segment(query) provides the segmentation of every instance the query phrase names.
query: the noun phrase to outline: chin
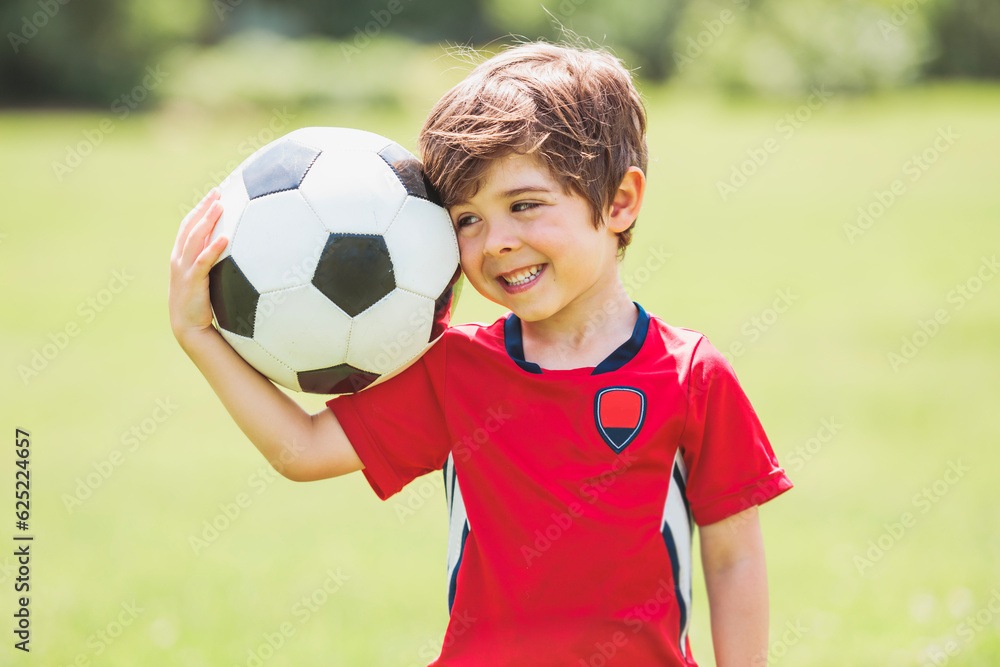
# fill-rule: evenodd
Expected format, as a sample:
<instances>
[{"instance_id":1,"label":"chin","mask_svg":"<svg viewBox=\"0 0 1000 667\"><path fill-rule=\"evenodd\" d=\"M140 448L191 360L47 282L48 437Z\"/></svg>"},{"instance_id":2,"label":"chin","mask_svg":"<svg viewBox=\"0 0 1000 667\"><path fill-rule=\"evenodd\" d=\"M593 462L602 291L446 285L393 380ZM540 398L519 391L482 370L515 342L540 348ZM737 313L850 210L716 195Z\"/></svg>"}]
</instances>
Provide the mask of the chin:
<instances>
[{"instance_id":1,"label":"chin","mask_svg":"<svg viewBox=\"0 0 1000 667\"><path fill-rule=\"evenodd\" d=\"M518 318L524 322L537 322L551 317L556 311L550 307L540 303L533 303L531 304L522 304L516 309L508 307Z\"/></svg>"}]
</instances>

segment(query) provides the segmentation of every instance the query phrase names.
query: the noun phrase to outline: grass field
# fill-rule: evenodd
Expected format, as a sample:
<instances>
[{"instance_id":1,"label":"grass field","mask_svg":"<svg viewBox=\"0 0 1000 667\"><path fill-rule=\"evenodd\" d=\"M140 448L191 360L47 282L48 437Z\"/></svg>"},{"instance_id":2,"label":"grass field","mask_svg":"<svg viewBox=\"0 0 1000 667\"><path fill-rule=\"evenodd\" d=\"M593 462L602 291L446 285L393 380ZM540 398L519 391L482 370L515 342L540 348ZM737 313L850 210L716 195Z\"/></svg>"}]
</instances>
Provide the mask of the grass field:
<instances>
[{"instance_id":1,"label":"grass field","mask_svg":"<svg viewBox=\"0 0 1000 667\"><path fill-rule=\"evenodd\" d=\"M648 90L652 157L646 204L621 273L634 299L672 324L699 329L729 355L797 489L762 509L771 585L771 665L890 667L1000 665L1000 419L1000 283L995 262L1000 245L1000 88L964 86L916 90L863 99L834 96L782 103L738 102L671 90ZM0 232L5 438L19 427L32 433L32 654L16 652L8 629L0 663L47 665L327 665L404 666L425 664L437 653L446 621L444 495L437 475L420 480L386 504L378 501L361 476L301 485L277 478L235 426L170 335L165 302L168 257L182 212L268 134L316 124L359 127L391 136L412 149L425 108L404 112L258 113L234 117L172 110L120 119L100 114L39 112L0 114L5 209ZM712 665L707 604L698 572L692 643L702 665ZM0 556L0 610L9 628L15 607L13 555ZM458 320L492 320L501 313L468 289L458 309ZM3 453L3 481L13 536L13 447ZM307 409L320 410L322 397L303 396ZM427 91L428 105L445 89Z\"/></svg>"}]
</instances>

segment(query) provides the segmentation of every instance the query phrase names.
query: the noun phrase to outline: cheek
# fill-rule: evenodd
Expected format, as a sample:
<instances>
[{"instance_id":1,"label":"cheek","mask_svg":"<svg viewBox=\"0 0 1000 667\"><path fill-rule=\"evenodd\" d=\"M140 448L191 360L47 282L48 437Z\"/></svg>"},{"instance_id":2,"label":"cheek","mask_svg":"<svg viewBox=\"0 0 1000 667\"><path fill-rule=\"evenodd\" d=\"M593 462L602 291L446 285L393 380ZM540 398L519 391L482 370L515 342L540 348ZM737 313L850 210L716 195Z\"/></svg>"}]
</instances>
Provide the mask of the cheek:
<instances>
[{"instance_id":1,"label":"cheek","mask_svg":"<svg viewBox=\"0 0 1000 667\"><path fill-rule=\"evenodd\" d=\"M460 264L463 272L468 276L473 276L478 274L481 264L482 253L473 247L472 243L465 241L459 235L458 240L460 255Z\"/></svg>"}]
</instances>

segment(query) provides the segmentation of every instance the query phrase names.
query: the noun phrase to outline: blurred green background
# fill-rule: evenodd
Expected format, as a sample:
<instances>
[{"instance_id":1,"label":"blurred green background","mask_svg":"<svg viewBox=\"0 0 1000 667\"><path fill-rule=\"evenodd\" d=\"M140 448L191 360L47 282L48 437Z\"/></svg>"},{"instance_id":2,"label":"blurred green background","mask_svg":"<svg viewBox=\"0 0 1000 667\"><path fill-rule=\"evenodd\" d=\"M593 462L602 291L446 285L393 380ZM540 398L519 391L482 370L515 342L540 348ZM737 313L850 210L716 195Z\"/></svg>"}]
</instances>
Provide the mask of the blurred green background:
<instances>
[{"instance_id":1,"label":"blurred green background","mask_svg":"<svg viewBox=\"0 0 1000 667\"><path fill-rule=\"evenodd\" d=\"M646 204L620 274L634 299L672 324L701 330L730 357L797 489L762 509L771 585L770 665L989 666L1000 664L1000 504L997 492L1000 386L1000 187L1000 4L983 0L679 2L377 0L373 2L136 0L14 1L0 7L6 43L0 50L0 167L6 211L0 223L3 390L3 480L10 521L0 559L0 613L6 620L0 665L425 665L438 652L447 616L445 580L446 512L439 476L423 478L383 504L360 476L300 485L277 477L238 430L170 335L165 302L169 255L181 216L246 156L278 135L309 124L356 127L387 135L415 152L418 129L433 102L473 67L468 47L495 49L517 35L558 39L564 26L584 40L611 48L634 69L648 105L651 158ZM14 649L14 428L32 435L32 653ZM700 664L713 665L706 598L698 574L692 644ZM456 320L491 321L502 313L467 288ZM297 395L310 412L322 409L322 397Z\"/></svg>"}]
</instances>

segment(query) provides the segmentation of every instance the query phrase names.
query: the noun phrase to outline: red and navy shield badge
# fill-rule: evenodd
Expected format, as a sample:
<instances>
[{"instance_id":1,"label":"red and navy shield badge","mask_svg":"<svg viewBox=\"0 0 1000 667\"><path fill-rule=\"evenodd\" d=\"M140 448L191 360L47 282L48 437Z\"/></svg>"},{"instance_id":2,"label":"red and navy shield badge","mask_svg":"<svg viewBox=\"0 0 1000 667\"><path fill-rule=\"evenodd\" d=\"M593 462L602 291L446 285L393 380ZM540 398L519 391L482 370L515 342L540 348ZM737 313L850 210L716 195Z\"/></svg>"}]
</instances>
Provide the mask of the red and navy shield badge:
<instances>
[{"instance_id":1,"label":"red and navy shield badge","mask_svg":"<svg viewBox=\"0 0 1000 667\"><path fill-rule=\"evenodd\" d=\"M596 427L598 432L604 440L614 451L619 453L634 440L639 433L644 422L646 410L646 397L642 391L634 387L617 386L600 389L595 396L594 408Z\"/></svg>"}]
</instances>

